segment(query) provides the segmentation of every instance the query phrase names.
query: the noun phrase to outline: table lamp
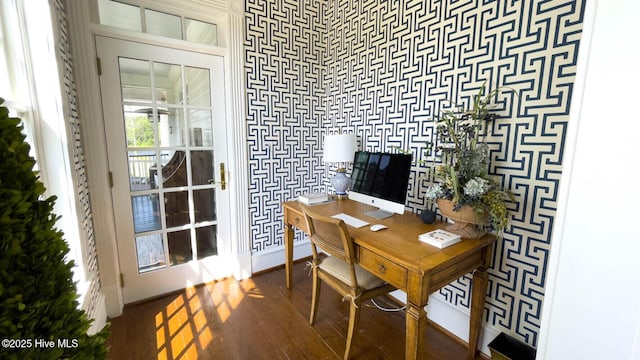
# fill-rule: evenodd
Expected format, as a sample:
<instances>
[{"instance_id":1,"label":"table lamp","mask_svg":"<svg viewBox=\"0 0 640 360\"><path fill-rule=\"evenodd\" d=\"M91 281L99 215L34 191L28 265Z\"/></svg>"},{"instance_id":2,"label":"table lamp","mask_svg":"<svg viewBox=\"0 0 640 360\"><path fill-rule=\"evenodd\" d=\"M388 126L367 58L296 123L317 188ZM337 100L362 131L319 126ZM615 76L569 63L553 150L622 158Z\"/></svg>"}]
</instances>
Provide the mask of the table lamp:
<instances>
[{"instance_id":1,"label":"table lamp","mask_svg":"<svg viewBox=\"0 0 640 360\"><path fill-rule=\"evenodd\" d=\"M323 162L328 163L338 163L338 168L335 175L331 178L331 183L339 199L346 196L346 191L351 184L351 178L346 175L345 163L353 163L354 155L357 150L357 143L355 134L329 134L325 136L323 147Z\"/></svg>"}]
</instances>

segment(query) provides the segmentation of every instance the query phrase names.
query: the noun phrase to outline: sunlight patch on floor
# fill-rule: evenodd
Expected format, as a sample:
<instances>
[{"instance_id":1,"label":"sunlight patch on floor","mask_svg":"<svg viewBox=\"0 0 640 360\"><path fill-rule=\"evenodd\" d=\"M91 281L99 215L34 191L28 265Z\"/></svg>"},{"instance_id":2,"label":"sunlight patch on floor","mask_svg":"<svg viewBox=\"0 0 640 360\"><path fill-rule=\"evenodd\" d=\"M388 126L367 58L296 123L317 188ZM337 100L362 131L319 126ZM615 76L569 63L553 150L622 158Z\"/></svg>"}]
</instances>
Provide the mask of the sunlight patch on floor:
<instances>
[{"instance_id":1,"label":"sunlight patch on floor","mask_svg":"<svg viewBox=\"0 0 640 360\"><path fill-rule=\"evenodd\" d=\"M211 330L207 324L207 319L202 305L203 301L197 293L196 289L192 286L186 288L184 292L178 295L161 311L155 315L157 360L172 359L197 359L199 352L207 348L214 338Z\"/></svg>"},{"instance_id":2,"label":"sunlight patch on floor","mask_svg":"<svg viewBox=\"0 0 640 360\"><path fill-rule=\"evenodd\" d=\"M251 289L256 287L254 282L250 279L239 281L219 283L215 282L207 284L207 288L218 314L218 316L221 322L225 322L229 319L233 312L240 304L244 300L247 288ZM237 289L243 289L240 291Z\"/></svg>"}]
</instances>

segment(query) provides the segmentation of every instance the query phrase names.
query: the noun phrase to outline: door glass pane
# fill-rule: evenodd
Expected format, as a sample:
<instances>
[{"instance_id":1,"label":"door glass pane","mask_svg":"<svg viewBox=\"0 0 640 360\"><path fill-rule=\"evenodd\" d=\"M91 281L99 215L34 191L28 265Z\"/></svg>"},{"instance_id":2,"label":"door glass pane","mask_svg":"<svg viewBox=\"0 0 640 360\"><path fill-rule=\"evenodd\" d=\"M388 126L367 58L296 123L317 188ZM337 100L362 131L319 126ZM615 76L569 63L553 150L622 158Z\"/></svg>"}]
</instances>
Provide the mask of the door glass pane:
<instances>
[{"instance_id":1,"label":"door glass pane","mask_svg":"<svg viewBox=\"0 0 640 360\"><path fill-rule=\"evenodd\" d=\"M202 227L196 229L196 239L198 259L201 259L210 256L217 255L216 225L212 226Z\"/></svg>"},{"instance_id":2,"label":"door glass pane","mask_svg":"<svg viewBox=\"0 0 640 360\"><path fill-rule=\"evenodd\" d=\"M215 46L219 45L218 44L217 37L217 25L187 18L185 20L185 40L193 42Z\"/></svg>"},{"instance_id":3,"label":"door glass pane","mask_svg":"<svg viewBox=\"0 0 640 360\"><path fill-rule=\"evenodd\" d=\"M157 159L154 151L128 151L129 176L130 182L130 187L131 191L137 191L153 189L157 188Z\"/></svg>"},{"instance_id":4,"label":"door glass pane","mask_svg":"<svg viewBox=\"0 0 640 360\"><path fill-rule=\"evenodd\" d=\"M122 91L122 97L125 101L152 102L150 69L148 61L126 58L121 57L119 60L120 78Z\"/></svg>"},{"instance_id":5,"label":"door glass pane","mask_svg":"<svg viewBox=\"0 0 640 360\"><path fill-rule=\"evenodd\" d=\"M162 172L161 177L163 180L163 187L165 188L180 187L187 186L187 161L185 152L180 150L174 151L166 150L168 151L161 151Z\"/></svg>"},{"instance_id":6,"label":"door glass pane","mask_svg":"<svg viewBox=\"0 0 640 360\"><path fill-rule=\"evenodd\" d=\"M187 119L191 137L190 144L192 146L213 146L212 116L211 110L189 110L187 113Z\"/></svg>"},{"instance_id":7,"label":"door glass pane","mask_svg":"<svg viewBox=\"0 0 640 360\"><path fill-rule=\"evenodd\" d=\"M186 135L184 129L186 129L183 109L179 108L170 107L165 110L165 112L159 115L158 130L158 134L159 142L161 147L181 147L186 146Z\"/></svg>"},{"instance_id":8,"label":"door glass pane","mask_svg":"<svg viewBox=\"0 0 640 360\"><path fill-rule=\"evenodd\" d=\"M127 144L128 147L155 147L155 138L153 120L153 116L151 108L143 108L136 106L124 105L125 125L125 129Z\"/></svg>"},{"instance_id":9,"label":"door glass pane","mask_svg":"<svg viewBox=\"0 0 640 360\"><path fill-rule=\"evenodd\" d=\"M141 273L161 268L166 264L164 248L161 234L149 235L136 237L136 245L138 264L138 271Z\"/></svg>"},{"instance_id":10,"label":"door glass pane","mask_svg":"<svg viewBox=\"0 0 640 360\"><path fill-rule=\"evenodd\" d=\"M131 198L134 226L135 233L147 232L148 231L159 230L161 226L159 206L159 194L150 194L146 195L132 196Z\"/></svg>"},{"instance_id":11,"label":"door glass pane","mask_svg":"<svg viewBox=\"0 0 640 360\"><path fill-rule=\"evenodd\" d=\"M161 63L157 62L153 64L156 90L156 101L159 103L168 103L177 104L182 102L182 96L183 92L182 85L182 69L180 65Z\"/></svg>"},{"instance_id":12,"label":"door glass pane","mask_svg":"<svg viewBox=\"0 0 640 360\"><path fill-rule=\"evenodd\" d=\"M169 254L170 265L172 266L180 264L185 263L193 259L192 251L190 234L190 230L181 230L183 231L171 232L167 234Z\"/></svg>"},{"instance_id":13,"label":"door glass pane","mask_svg":"<svg viewBox=\"0 0 640 360\"><path fill-rule=\"evenodd\" d=\"M109 0L99 0L98 4L99 6L99 11L100 23L102 24L135 31L141 32L142 30L140 14L140 10L138 7L125 4L120 2Z\"/></svg>"},{"instance_id":14,"label":"door glass pane","mask_svg":"<svg viewBox=\"0 0 640 360\"><path fill-rule=\"evenodd\" d=\"M146 32L150 34L158 35L176 39L182 39L182 29L180 17L147 9L145 10L146 22Z\"/></svg>"},{"instance_id":15,"label":"door glass pane","mask_svg":"<svg viewBox=\"0 0 640 360\"><path fill-rule=\"evenodd\" d=\"M177 135L179 139L179 146L186 146L187 144L188 128L186 122L186 114L185 116L186 109L179 109L179 111L176 111L176 123L178 124Z\"/></svg>"},{"instance_id":16,"label":"door glass pane","mask_svg":"<svg viewBox=\"0 0 640 360\"><path fill-rule=\"evenodd\" d=\"M185 225L190 223L188 203L188 191L180 191L178 192L169 192L165 193L165 204L166 226L170 228Z\"/></svg>"},{"instance_id":17,"label":"door glass pane","mask_svg":"<svg viewBox=\"0 0 640 360\"><path fill-rule=\"evenodd\" d=\"M204 189L202 190L194 190L193 193L194 199L195 221L198 222L208 221L212 221L216 220L215 205L215 189Z\"/></svg>"},{"instance_id":18,"label":"door glass pane","mask_svg":"<svg viewBox=\"0 0 640 360\"><path fill-rule=\"evenodd\" d=\"M213 151L209 150L204 150L200 151L191 151L191 159L192 181L192 185L204 185L209 184L209 179L214 179L213 158Z\"/></svg>"},{"instance_id":19,"label":"door glass pane","mask_svg":"<svg viewBox=\"0 0 640 360\"><path fill-rule=\"evenodd\" d=\"M210 87L209 70L200 68L190 67L185 67L187 83L187 104L197 106L210 106L211 102L210 91Z\"/></svg>"},{"instance_id":20,"label":"door glass pane","mask_svg":"<svg viewBox=\"0 0 640 360\"><path fill-rule=\"evenodd\" d=\"M185 18L184 27L184 32L180 17L148 9L145 9L146 33L177 39L182 39L191 42L214 46L218 46L217 28L216 24ZM98 0L100 24L102 24L135 31L142 32L141 12L139 7L126 4L118 1L108 0Z\"/></svg>"}]
</instances>

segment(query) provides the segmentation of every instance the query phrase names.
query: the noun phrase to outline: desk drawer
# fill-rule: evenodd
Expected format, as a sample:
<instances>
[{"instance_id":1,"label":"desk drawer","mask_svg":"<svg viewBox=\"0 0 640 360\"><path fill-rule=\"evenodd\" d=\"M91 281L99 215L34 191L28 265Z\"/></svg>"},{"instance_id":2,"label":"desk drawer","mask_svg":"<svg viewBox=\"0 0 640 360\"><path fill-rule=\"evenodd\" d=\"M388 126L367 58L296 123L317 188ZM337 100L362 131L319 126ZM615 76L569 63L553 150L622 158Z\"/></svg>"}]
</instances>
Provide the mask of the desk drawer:
<instances>
[{"instance_id":1,"label":"desk drawer","mask_svg":"<svg viewBox=\"0 0 640 360\"><path fill-rule=\"evenodd\" d=\"M284 215L286 223L287 223L301 230L307 234L309 233L305 219L303 214L301 213L285 207L284 211L286 211Z\"/></svg>"},{"instance_id":2,"label":"desk drawer","mask_svg":"<svg viewBox=\"0 0 640 360\"><path fill-rule=\"evenodd\" d=\"M359 247L359 265L368 270L375 275L396 287L404 289L406 288L407 276L407 270L399 265L366 249Z\"/></svg>"}]
</instances>

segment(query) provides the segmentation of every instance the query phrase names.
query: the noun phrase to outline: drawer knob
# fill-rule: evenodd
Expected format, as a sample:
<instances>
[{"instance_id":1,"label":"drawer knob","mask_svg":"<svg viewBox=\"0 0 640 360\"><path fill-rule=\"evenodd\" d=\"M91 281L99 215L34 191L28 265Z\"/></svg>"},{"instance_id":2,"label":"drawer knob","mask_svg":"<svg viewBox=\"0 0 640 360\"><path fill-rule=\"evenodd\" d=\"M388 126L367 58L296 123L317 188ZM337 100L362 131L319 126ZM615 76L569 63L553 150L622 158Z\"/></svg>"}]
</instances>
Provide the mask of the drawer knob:
<instances>
[{"instance_id":1,"label":"drawer knob","mask_svg":"<svg viewBox=\"0 0 640 360\"><path fill-rule=\"evenodd\" d=\"M379 272L383 274L386 272L386 266L385 268L384 264L380 264L379 267Z\"/></svg>"}]
</instances>

